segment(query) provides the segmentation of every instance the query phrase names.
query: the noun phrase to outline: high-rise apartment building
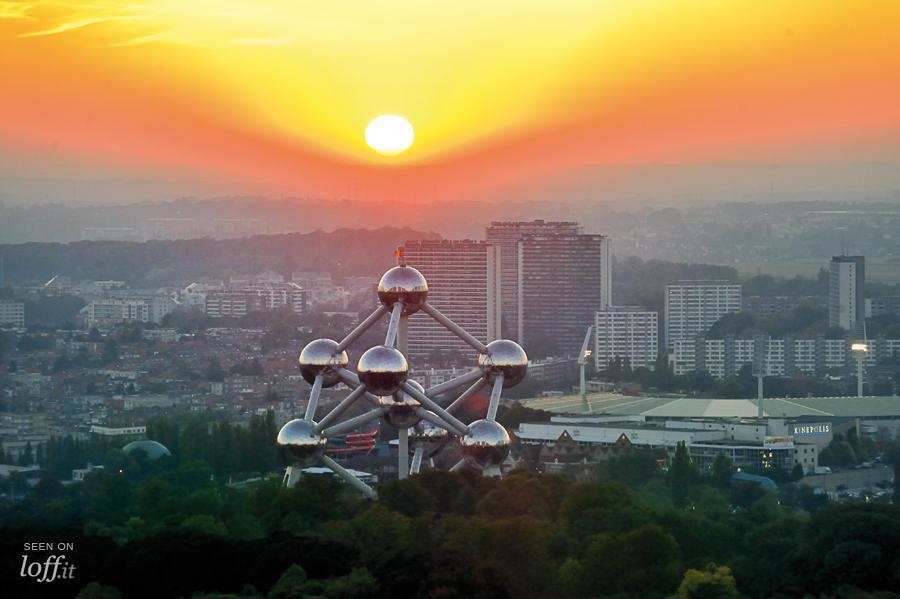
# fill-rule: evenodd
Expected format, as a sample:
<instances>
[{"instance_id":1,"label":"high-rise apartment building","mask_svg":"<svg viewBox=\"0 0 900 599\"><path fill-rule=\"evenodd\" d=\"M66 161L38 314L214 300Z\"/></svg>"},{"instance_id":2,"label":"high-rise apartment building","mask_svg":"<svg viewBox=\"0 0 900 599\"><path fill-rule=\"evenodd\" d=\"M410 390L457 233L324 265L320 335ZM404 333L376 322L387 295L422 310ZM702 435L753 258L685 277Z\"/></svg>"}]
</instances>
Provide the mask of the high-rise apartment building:
<instances>
[{"instance_id":1,"label":"high-rise apartment building","mask_svg":"<svg viewBox=\"0 0 900 599\"><path fill-rule=\"evenodd\" d=\"M609 238L602 235L561 235L528 235L519 240L518 311L518 339L536 357L543 355L576 355L580 350L587 329L594 321L594 313L611 305L611 259Z\"/></svg>"},{"instance_id":2,"label":"high-rise apartment building","mask_svg":"<svg viewBox=\"0 0 900 599\"><path fill-rule=\"evenodd\" d=\"M740 312L742 307L742 289L740 285L724 281L682 281L666 286L665 299L665 340L667 349L671 352L675 342L693 338L707 333L712 326L723 316L729 313Z\"/></svg>"},{"instance_id":3,"label":"high-rise apartment building","mask_svg":"<svg viewBox=\"0 0 900 599\"><path fill-rule=\"evenodd\" d=\"M626 360L631 368L654 368L659 351L658 334L658 312L641 307L625 306L616 306L595 312L594 345L595 368L599 371L605 371L610 361L616 359Z\"/></svg>"},{"instance_id":4,"label":"high-rise apartment building","mask_svg":"<svg viewBox=\"0 0 900 599\"><path fill-rule=\"evenodd\" d=\"M865 256L852 256L840 255L832 258L829 271L829 295L828 299L829 319L830 326L836 326L852 332L861 339L864 333L865 311L865 298L864 294L865 276Z\"/></svg>"},{"instance_id":5,"label":"high-rise apartment building","mask_svg":"<svg viewBox=\"0 0 900 599\"><path fill-rule=\"evenodd\" d=\"M287 307L297 314L302 315L306 313L306 293L304 289L295 283L247 283L230 285L227 289L206 292L205 307L207 315L213 318L226 317L241 317L252 311L263 310L269 310Z\"/></svg>"},{"instance_id":6,"label":"high-rise apartment building","mask_svg":"<svg viewBox=\"0 0 900 599\"><path fill-rule=\"evenodd\" d=\"M95 299L81 309L80 314L88 327L106 328L127 322L149 322L151 314L150 304L149 300L134 298L130 299L114 298Z\"/></svg>"},{"instance_id":7,"label":"high-rise apartment building","mask_svg":"<svg viewBox=\"0 0 900 599\"><path fill-rule=\"evenodd\" d=\"M538 220L531 221L496 221L486 228L486 242L499 247L500 255L502 314L502 333L504 337L520 341L518 321L519 303L519 242L527 235L551 235L555 234L574 235L582 234L581 226L574 222L561 222Z\"/></svg>"},{"instance_id":8,"label":"high-rise apartment building","mask_svg":"<svg viewBox=\"0 0 900 599\"><path fill-rule=\"evenodd\" d=\"M24 328L25 324L25 316L24 303L6 299L8 300L0 300L0 326L4 326L20 328Z\"/></svg>"},{"instance_id":9,"label":"high-rise apartment building","mask_svg":"<svg viewBox=\"0 0 900 599\"><path fill-rule=\"evenodd\" d=\"M501 301L499 248L482 241L462 240L422 240L406 242L403 248L404 263L419 270L427 279L429 287L428 302L475 337L486 343L500 337L500 311ZM408 334L409 356L415 362L437 361L440 355L447 356L457 351L468 359L476 357L473 349L425 314L417 313L410 317Z\"/></svg>"}]
</instances>

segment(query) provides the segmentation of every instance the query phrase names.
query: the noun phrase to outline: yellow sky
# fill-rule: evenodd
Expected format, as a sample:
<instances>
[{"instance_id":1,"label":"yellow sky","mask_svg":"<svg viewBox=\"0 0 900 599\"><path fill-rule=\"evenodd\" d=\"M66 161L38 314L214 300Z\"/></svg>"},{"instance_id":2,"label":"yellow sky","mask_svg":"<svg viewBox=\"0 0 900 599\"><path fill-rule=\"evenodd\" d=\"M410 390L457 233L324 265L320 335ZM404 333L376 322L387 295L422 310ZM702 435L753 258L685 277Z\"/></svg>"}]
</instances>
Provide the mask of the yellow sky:
<instances>
[{"instance_id":1,"label":"yellow sky","mask_svg":"<svg viewBox=\"0 0 900 599\"><path fill-rule=\"evenodd\" d=\"M70 155L118 165L133 163L232 173L237 167L247 177L290 179L292 167L304 178L355 176L364 184L383 185L385 166L394 178L458 180L468 176L482 185L501 184L528 174L593 163L695 160L724 155L748 159L794 147L797 157L826 143L838 156L844 145L883 141L900 133L900 2L691 0L493 1L332 0L328 1L162 0L109 2L0 2L1 146L8 148L62 147ZM416 144L398 157L382 158L364 145L365 123L383 113L404 115L416 128Z\"/></svg>"}]
</instances>

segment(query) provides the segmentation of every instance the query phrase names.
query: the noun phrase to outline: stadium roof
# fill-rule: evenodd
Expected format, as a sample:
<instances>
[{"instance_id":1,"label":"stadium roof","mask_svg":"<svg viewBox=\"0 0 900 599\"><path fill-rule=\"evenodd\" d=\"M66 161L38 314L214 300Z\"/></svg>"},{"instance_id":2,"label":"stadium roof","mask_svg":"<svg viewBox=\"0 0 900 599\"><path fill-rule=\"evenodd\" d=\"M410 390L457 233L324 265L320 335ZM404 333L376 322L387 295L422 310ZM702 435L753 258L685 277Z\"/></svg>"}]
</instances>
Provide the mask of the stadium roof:
<instances>
[{"instance_id":1,"label":"stadium roof","mask_svg":"<svg viewBox=\"0 0 900 599\"><path fill-rule=\"evenodd\" d=\"M652 418L753 417L757 415L756 399L718 399L671 397L639 397L610 394L589 395L586 402L578 395L551 397L522 401L528 407L558 413L582 413L621 415L639 415ZM867 418L888 417L900 418L900 397L862 397L768 398L764 399L764 415L771 417L804 417Z\"/></svg>"}]
</instances>

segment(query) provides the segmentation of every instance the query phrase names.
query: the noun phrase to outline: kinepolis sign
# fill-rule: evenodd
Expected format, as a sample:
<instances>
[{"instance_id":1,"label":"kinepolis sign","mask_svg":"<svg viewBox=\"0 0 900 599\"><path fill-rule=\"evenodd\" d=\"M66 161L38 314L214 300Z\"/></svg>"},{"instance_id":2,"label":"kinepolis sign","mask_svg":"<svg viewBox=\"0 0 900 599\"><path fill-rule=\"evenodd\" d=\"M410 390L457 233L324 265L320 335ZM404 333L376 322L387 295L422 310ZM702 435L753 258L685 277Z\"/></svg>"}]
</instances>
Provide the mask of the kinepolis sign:
<instances>
[{"instance_id":1,"label":"kinepolis sign","mask_svg":"<svg viewBox=\"0 0 900 599\"><path fill-rule=\"evenodd\" d=\"M793 434L796 436L813 436L826 435L831 433L831 423L818 423L820 424L798 425L793 425Z\"/></svg>"}]
</instances>

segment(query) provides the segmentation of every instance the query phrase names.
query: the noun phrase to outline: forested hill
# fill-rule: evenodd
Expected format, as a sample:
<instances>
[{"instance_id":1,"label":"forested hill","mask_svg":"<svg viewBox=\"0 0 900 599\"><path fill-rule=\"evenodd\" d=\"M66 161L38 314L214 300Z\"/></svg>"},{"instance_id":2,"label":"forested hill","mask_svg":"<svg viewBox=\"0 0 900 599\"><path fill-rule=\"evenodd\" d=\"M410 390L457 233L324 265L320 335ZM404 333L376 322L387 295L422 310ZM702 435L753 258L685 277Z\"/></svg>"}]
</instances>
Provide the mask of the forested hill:
<instances>
[{"instance_id":1,"label":"forested hill","mask_svg":"<svg viewBox=\"0 0 900 599\"><path fill-rule=\"evenodd\" d=\"M222 277L232 274L262 272L270 269L277 272L310 270L327 271L343 275L368 274L381 271L394 262L393 253L396 246L410 239L436 239L441 237L435 233L418 231L408 228L382 228L373 230L339 229L334 231L257 236L242 239L216 240L210 238L172 241L124 242L85 241L68 243L30 243L0 246L0 256L4 257L6 281L14 283L43 282L55 275L66 275L75 280L122 280L133 286L154 286L203 276Z\"/></svg>"}]
</instances>

